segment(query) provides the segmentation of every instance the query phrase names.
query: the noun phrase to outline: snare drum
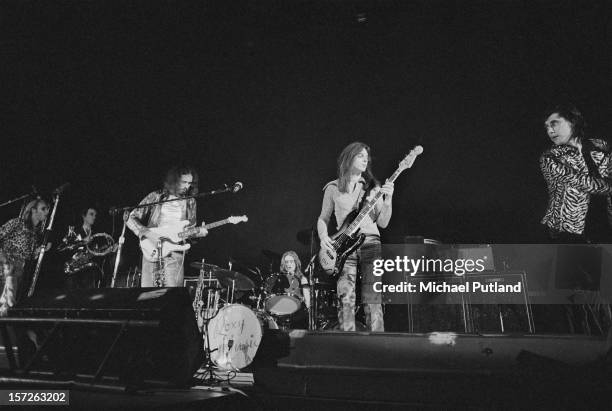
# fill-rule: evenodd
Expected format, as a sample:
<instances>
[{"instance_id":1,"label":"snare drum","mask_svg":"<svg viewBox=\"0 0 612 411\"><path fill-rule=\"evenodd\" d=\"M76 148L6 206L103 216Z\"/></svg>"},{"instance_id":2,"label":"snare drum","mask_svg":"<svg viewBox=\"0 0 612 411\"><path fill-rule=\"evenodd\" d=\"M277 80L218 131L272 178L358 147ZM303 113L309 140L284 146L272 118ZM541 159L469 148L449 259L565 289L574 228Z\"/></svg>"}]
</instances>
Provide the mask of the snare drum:
<instances>
[{"instance_id":1,"label":"snare drum","mask_svg":"<svg viewBox=\"0 0 612 411\"><path fill-rule=\"evenodd\" d=\"M256 354L263 335L263 329L278 328L271 317L262 312L255 313L247 307L237 304L224 306L215 317L211 319L208 325L208 340L210 344L210 355L213 362L220 370L238 370L250 365Z\"/></svg>"},{"instance_id":2,"label":"snare drum","mask_svg":"<svg viewBox=\"0 0 612 411\"><path fill-rule=\"evenodd\" d=\"M294 294L273 294L266 298L264 305L266 311L271 314L277 316L281 316L290 315L294 313L300 309L302 304L302 298Z\"/></svg>"}]
</instances>

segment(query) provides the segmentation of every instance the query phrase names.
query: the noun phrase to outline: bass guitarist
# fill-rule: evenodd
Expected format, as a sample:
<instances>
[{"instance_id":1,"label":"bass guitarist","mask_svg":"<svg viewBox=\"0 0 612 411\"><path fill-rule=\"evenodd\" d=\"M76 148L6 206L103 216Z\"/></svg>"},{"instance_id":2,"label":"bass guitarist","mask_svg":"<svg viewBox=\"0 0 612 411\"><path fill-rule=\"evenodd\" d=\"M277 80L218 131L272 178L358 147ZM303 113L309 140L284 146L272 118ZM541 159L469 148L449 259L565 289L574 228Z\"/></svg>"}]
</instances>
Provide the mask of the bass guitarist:
<instances>
[{"instance_id":1,"label":"bass guitarist","mask_svg":"<svg viewBox=\"0 0 612 411\"><path fill-rule=\"evenodd\" d=\"M342 226L348 215L380 190L383 196L361 224L361 233L366 235L365 240L354 253L349 256L342 269L337 285L337 293L340 303L338 318L340 331L355 331L355 319L356 297L355 286L358 274L361 276L361 296L364 309L367 328L372 331L380 332L384 331L384 324L381 294L374 292L373 260L382 257L379 228L386 228L392 215L392 198L394 187L393 182L387 182L381 187L371 171L371 150L365 143L354 142L344 148L338 158L338 179L325 185L321 212L317 224L322 249L332 250L332 240L329 236L328 227L332 214L336 217L337 229Z\"/></svg>"},{"instance_id":2,"label":"bass guitarist","mask_svg":"<svg viewBox=\"0 0 612 411\"><path fill-rule=\"evenodd\" d=\"M177 201L172 201L148 207L134 209L129 216L127 225L139 239L148 238L156 244L159 240L159 235L149 228L175 225L184 220L188 220L192 226L196 224L196 202L195 198L181 199L182 197L197 194L198 182L198 175L193 168L185 166L175 166L168 171L165 179L163 189L149 193L139 204L147 204L176 198ZM141 287L147 287L159 286L172 287L183 286L184 271L183 267L185 252L173 251L170 255L161 257L161 267L159 261L151 261L143 257L142 262L142 268ZM200 237L207 235L207 230L202 227L199 233Z\"/></svg>"}]
</instances>

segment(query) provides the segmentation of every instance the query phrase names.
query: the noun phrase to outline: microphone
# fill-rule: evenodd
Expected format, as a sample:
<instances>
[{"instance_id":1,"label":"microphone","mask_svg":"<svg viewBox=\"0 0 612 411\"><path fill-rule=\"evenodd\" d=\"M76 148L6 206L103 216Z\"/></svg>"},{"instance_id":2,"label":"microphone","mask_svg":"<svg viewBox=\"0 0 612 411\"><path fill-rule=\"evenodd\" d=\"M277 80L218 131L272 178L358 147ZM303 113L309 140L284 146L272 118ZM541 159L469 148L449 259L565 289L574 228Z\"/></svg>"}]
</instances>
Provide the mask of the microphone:
<instances>
[{"instance_id":1,"label":"microphone","mask_svg":"<svg viewBox=\"0 0 612 411\"><path fill-rule=\"evenodd\" d=\"M240 182L235 182L231 188L231 192L233 193L235 193L237 192L243 188L243 184Z\"/></svg>"},{"instance_id":2,"label":"microphone","mask_svg":"<svg viewBox=\"0 0 612 411\"><path fill-rule=\"evenodd\" d=\"M415 146L413 150L414 150L415 154L419 155L423 153L423 147L420 145L416 145L418 146Z\"/></svg>"},{"instance_id":3,"label":"microphone","mask_svg":"<svg viewBox=\"0 0 612 411\"><path fill-rule=\"evenodd\" d=\"M70 184L71 183L67 182L56 188L53 192L54 195L58 195L63 193L70 185Z\"/></svg>"}]
</instances>

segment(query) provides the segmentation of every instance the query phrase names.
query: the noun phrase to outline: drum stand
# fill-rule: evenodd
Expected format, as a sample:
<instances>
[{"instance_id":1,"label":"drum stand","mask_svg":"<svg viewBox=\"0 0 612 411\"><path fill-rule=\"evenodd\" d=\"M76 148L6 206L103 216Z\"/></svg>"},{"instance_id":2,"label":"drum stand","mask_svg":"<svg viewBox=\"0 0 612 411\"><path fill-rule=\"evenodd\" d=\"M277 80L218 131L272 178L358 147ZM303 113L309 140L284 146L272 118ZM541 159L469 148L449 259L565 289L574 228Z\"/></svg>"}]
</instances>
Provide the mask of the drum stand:
<instances>
[{"instance_id":1,"label":"drum stand","mask_svg":"<svg viewBox=\"0 0 612 411\"><path fill-rule=\"evenodd\" d=\"M205 362L199 367L204 370L203 374L204 378L201 382L203 385L212 386L220 384L223 380L217 377L215 373L215 365L212 359L211 354L219 349L210 350L209 325L210 321L217 316L219 309L219 290L212 291L209 287L206 291L207 296L206 307L197 314L201 317L202 323L202 328L199 330L206 339L205 348L204 346ZM213 278L210 272L207 279L209 284ZM202 276L201 281L206 280ZM217 287L219 286L218 281L216 283ZM206 316L202 314L206 312Z\"/></svg>"},{"instance_id":2,"label":"drum stand","mask_svg":"<svg viewBox=\"0 0 612 411\"><path fill-rule=\"evenodd\" d=\"M216 316L218 312L216 312L212 317L202 318L203 322L203 327L204 333L206 337L206 344L204 348L205 360L204 364L200 368L204 368L204 378L201 383L207 386L213 386L218 384L224 381L215 375L215 365L212 360L211 354L218 349L211 350L210 347L209 331L208 328L210 321Z\"/></svg>"}]
</instances>

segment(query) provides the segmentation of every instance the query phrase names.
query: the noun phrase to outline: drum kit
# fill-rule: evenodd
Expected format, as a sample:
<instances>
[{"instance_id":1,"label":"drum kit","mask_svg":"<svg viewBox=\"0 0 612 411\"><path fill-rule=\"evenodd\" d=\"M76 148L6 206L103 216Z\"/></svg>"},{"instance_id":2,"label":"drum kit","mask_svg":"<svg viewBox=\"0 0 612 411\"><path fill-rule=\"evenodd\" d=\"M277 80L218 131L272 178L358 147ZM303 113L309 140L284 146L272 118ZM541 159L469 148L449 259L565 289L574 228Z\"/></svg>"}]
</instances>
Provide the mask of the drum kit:
<instances>
[{"instance_id":1,"label":"drum kit","mask_svg":"<svg viewBox=\"0 0 612 411\"><path fill-rule=\"evenodd\" d=\"M268 275L265 280L258 270L247 269L253 276L248 276L232 269L232 265L227 269L203 262L192 262L190 266L200 270L193 302L193 306L199 329L203 336L207 360L206 367L210 372L210 378L213 378L212 368L222 371L237 371L251 364L262 340L264 331L270 329L306 328L308 317L316 316L314 323L319 328L323 329L326 323L333 321L336 317L335 287L316 281L312 308L306 315L305 302L301 296L289 293L275 293L272 286L281 274L275 273Z\"/></svg>"},{"instance_id":2,"label":"drum kit","mask_svg":"<svg viewBox=\"0 0 612 411\"><path fill-rule=\"evenodd\" d=\"M254 291L256 287L252 279L241 273L202 262L191 263L191 267L199 269L200 273L194 297L193 305L198 326L204 338L207 361L205 366L209 371L210 382L214 381L213 367L221 371L234 371L242 369L250 364L253 360L263 337L264 329L278 329L273 318L263 310L236 302L236 295L241 292Z\"/></svg>"}]
</instances>

